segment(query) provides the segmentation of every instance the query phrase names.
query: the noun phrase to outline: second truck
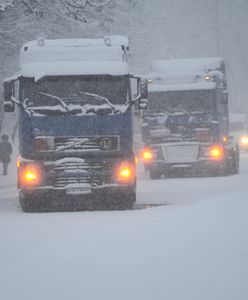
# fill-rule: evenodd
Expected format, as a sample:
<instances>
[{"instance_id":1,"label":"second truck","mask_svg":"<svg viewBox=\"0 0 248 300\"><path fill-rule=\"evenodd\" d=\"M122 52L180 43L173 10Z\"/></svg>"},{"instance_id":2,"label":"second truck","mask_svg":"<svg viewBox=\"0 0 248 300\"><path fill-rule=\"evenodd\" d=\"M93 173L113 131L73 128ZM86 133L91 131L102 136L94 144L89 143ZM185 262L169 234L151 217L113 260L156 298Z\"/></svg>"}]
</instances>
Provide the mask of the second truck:
<instances>
[{"instance_id":1,"label":"second truck","mask_svg":"<svg viewBox=\"0 0 248 300\"><path fill-rule=\"evenodd\" d=\"M142 154L146 170L152 179L157 179L163 176L167 177L177 172L183 172L187 174L202 173L211 175L230 174L236 174L239 170L239 149L237 144L229 134L228 98L224 59L220 58L194 59L161 60L153 62L151 71L147 76L149 82L148 93L148 108L144 113L142 119L142 135L145 146Z\"/></svg>"}]
</instances>

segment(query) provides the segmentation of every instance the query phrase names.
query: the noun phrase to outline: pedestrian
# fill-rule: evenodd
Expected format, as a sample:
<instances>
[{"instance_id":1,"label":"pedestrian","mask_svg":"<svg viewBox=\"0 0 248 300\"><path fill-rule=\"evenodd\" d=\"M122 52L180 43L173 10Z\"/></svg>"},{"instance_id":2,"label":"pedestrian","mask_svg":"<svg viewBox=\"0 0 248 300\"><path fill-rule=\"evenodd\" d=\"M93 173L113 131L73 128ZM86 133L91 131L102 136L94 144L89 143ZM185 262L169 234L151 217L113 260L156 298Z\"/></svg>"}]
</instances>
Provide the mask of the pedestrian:
<instances>
[{"instance_id":1,"label":"pedestrian","mask_svg":"<svg viewBox=\"0 0 248 300\"><path fill-rule=\"evenodd\" d=\"M3 175L7 175L8 171L8 166L11 160L11 155L13 150L12 147L11 142L10 144L8 135L4 134L3 134L1 138L0 145L0 161L2 162L3 166Z\"/></svg>"}]
</instances>

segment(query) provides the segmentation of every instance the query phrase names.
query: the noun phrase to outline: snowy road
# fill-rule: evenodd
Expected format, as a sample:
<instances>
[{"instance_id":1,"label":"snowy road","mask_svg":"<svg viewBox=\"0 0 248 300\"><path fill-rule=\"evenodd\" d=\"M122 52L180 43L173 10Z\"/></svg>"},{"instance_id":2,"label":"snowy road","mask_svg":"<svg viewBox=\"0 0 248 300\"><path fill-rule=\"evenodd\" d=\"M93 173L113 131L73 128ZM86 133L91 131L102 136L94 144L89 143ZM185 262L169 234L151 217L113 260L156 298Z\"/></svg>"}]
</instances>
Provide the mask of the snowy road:
<instances>
[{"instance_id":1,"label":"snowy road","mask_svg":"<svg viewBox=\"0 0 248 300\"><path fill-rule=\"evenodd\" d=\"M248 201L247 197L248 177L248 155L241 158L241 173L235 176L212 178L180 178L164 180L139 180L138 185L138 203L169 204L169 205L130 211L57 213L43 214L26 214L21 212L17 200L14 168L8 177L0 176L0 300L63 299L138 299L209 300L244 300L248 299Z\"/></svg>"}]
</instances>

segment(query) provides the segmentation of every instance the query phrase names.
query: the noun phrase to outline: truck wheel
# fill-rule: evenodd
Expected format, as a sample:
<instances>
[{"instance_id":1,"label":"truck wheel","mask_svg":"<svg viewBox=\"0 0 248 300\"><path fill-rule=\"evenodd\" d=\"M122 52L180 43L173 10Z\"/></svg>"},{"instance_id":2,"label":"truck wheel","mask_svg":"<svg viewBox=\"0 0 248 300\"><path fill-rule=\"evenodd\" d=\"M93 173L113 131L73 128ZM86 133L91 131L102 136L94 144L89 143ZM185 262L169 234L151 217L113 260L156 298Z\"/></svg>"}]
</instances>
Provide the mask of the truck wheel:
<instances>
[{"instance_id":1,"label":"truck wheel","mask_svg":"<svg viewBox=\"0 0 248 300\"><path fill-rule=\"evenodd\" d=\"M239 172L239 154L237 153L233 156L232 163L232 169L233 173L231 174L238 174Z\"/></svg>"},{"instance_id":2,"label":"truck wheel","mask_svg":"<svg viewBox=\"0 0 248 300\"><path fill-rule=\"evenodd\" d=\"M133 207L133 205L136 200L136 195L135 191L117 191L113 193L112 193L105 197L106 198L102 201L98 201L98 203L95 208L97 210L131 210Z\"/></svg>"},{"instance_id":3,"label":"truck wheel","mask_svg":"<svg viewBox=\"0 0 248 300\"><path fill-rule=\"evenodd\" d=\"M162 175L160 171L156 169L150 169L149 172L150 178L153 179L161 179L161 175Z\"/></svg>"},{"instance_id":4,"label":"truck wheel","mask_svg":"<svg viewBox=\"0 0 248 300\"><path fill-rule=\"evenodd\" d=\"M226 161L225 174L225 175L229 176L227 175L232 175L240 173L239 172L239 159L237 155L233 156L231 161Z\"/></svg>"},{"instance_id":5,"label":"truck wheel","mask_svg":"<svg viewBox=\"0 0 248 300\"><path fill-rule=\"evenodd\" d=\"M210 176L213 177L217 177L221 175L221 170L218 168L211 168L210 171Z\"/></svg>"},{"instance_id":6,"label":"truck wheel","mask_svg":"<svg viewBox=\"0 0 248 300\"><path fill-rule=\"evenodd\" d=\"M132 192L124 193L124 192L117 195L115 201L114 199L113 207L111 207L115 210L129 210L133 209L133 205L136 200L136 194L133 190Z\"/></svg>"},{"instance_id":7,"label":"truck wheel","mask_svg":"<svg viewBox=\"0 0 248 300\"><path fill-rule=\"evenodd\" d=\"M39 209L36 202L37 202L36 199L32 199L31 197L19 196L19 199L21 207L24 213L25 212L38 212L39 210Z\"/></svg>"}]
</instances>

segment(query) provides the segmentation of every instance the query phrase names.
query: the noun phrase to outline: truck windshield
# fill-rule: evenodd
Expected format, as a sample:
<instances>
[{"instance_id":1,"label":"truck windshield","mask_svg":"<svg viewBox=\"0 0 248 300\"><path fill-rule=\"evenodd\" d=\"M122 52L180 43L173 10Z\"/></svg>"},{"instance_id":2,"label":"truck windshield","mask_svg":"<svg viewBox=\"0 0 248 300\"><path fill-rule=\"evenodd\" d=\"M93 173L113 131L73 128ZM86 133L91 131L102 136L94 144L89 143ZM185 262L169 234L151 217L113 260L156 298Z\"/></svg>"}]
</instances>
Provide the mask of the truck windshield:
<instances>
[{"instance_id":1,"label":"truck windshield","mask_svg":"<svg viewBox=\"0 0 248 300\"><path fill-rule=\"evenodd\" d=\"M167 112L171 114L180 112L183 113L201 113L199 112L207 113L215 111L215 107L216 105L214 100L215 98L215 90L193 90L189 91L177 91L159 92L155 92L149 93L149 110L156 112Z\"/></svg>"},{"instance_id":2,"label":"truck windshield","mask_svg":"<svg viewBox=\"0 0 248 300\"><path fill-rule=\"evenodd\" d=\"M108 76L72 76L46 77L36 82L32 79L25 79L23 87L22 98L24 102L25 108L30 109L41 114L57 114L62 113L85 114L114 114L123 112L127 109L129 101L129 83L128 76Z\"/></svg>"}]
</instances>

